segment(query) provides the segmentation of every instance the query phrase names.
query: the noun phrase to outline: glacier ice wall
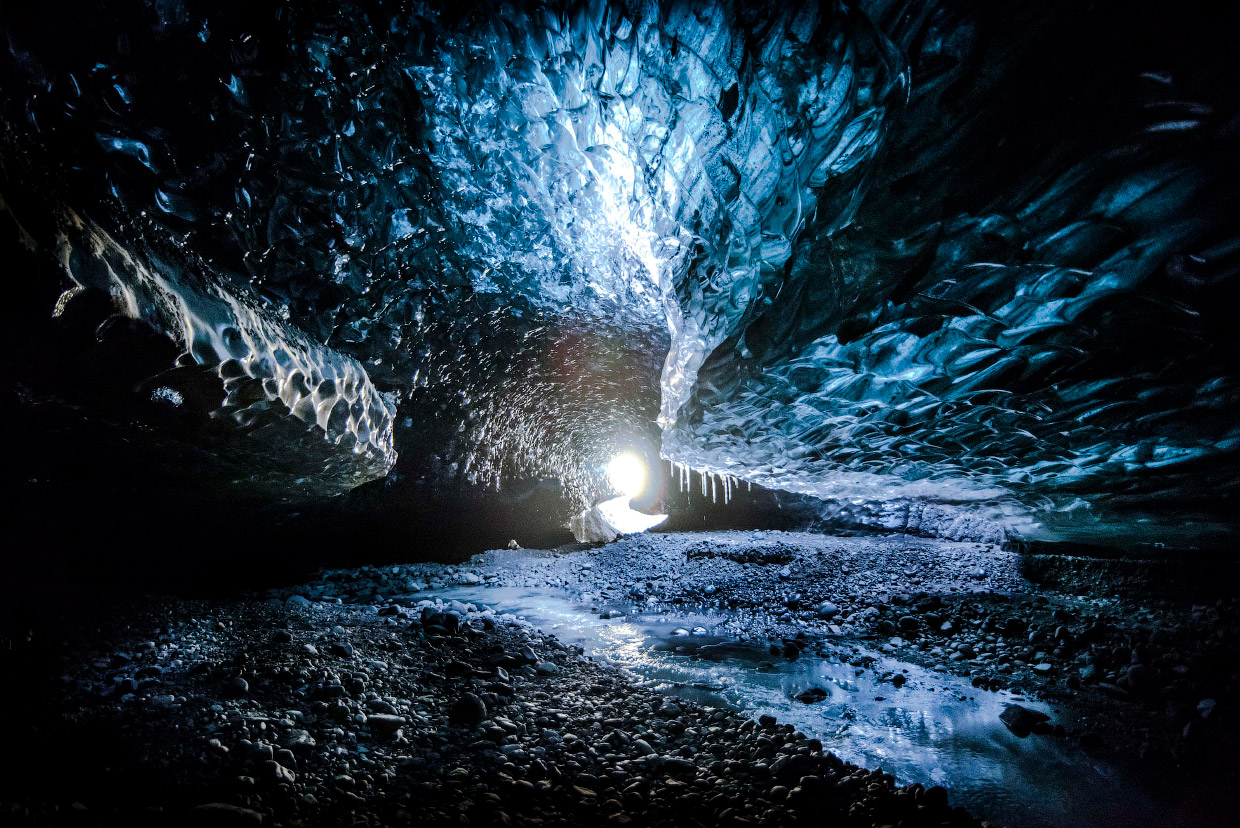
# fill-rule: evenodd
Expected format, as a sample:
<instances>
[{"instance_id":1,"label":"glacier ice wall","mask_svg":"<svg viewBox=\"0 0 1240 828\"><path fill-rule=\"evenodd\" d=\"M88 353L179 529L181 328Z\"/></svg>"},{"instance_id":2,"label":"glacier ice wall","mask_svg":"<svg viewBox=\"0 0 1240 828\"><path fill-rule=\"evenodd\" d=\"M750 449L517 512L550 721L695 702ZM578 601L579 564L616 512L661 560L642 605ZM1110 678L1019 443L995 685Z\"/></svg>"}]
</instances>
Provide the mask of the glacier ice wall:
<instances>
[{"instance_id":1,"label":"glacier ice wall","mask_svg":"<svg viewBox=\"0 0 1240 828\"><path fill-rule=\"evenodd\" d=\"M870 12L907 57L911 91L908 105L891 117L873 182L845 226L822 212L800 237L783 277L760 313L735 325L730 340L711 354L685 412L665 437L663 450L695 467L743 471L756 482L819 495L838 504L912 500L974 503L1026 536L1089 538L1149 535L1190 538L1196 521L1224 511L1236 484L1237 415L1236 338L1228 331L1237 263L1235 64L1199 18L1166 9L987 9L930 3L921 9L875 3Z\"/></svg>"},{"instance_id":2,"label":"glacier ice wall","mask_svg":"<svg viewBox=\"0 0 1240 828\"><path fill-rule=\"evenodd\" d=\"M390 432L401 457L393 475L482 487L541 477L559 480L578 510L607 495L604 464L620 448L827 500L829 513L916 514L965 505L1025 536L1092 537L1105 532L1163 534L1218 520L1234 492L1238 402L1230 322L1237 262L1235 65L1221 22L1148 3L805 2L327 3L239 5L171 0L151 5L117 2L97 14L66 14L54 3L5 10L0 99L6 128L0 189L17 216L42 200L86 218L137 262L157 262L171 295L208 295L239 311L216 327L242 331L245 312L303 344L324 376L347 364L374 412L385 393L398 403Z\"/></svg>"}]
</instances>

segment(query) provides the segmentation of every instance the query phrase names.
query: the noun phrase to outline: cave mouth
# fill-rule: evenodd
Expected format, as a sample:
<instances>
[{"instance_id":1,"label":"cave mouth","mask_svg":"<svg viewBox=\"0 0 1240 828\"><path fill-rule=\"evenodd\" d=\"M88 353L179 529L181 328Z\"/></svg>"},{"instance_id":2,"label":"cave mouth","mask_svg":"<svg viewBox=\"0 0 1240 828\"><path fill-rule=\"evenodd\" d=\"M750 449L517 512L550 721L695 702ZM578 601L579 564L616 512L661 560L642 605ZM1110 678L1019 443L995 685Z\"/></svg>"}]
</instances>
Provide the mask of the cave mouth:
<instances>
[{"instance_id":1,"label":"cave mouth","mask_svg":"<svg viewBox=\"0 0 1240 828\"><path fill-rule=\"evenodd\" d=\"M870 825L1212 825L1236 814L1236 530L1240 404L1235 316L1240 255L1240 73L1234 11L1154 3L791 2L311 2L303 4L116 0L88 10L54 0L0 8L0 250L8 290L0 309L0 409L4 410L6 546L0 653L0 725L30 761L0 784L0 809L30 824L337 824L349 814L368 824L802 824L809 815ZM76 778L48 780L63 744L76 749Z\"/></svg>"}]
</instances>

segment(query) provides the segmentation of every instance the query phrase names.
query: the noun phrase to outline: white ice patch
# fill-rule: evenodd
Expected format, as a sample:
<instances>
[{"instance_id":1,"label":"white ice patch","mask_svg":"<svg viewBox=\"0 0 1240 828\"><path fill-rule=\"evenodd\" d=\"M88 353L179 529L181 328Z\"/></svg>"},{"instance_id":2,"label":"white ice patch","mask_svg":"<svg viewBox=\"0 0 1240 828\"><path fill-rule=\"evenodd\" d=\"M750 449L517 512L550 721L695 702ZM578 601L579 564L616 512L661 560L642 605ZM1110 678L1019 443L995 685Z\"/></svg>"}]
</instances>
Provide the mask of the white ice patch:
<instances>
[{"instance_id":1,"label":"white ice patch","mask_svg":"<svg viewBox=\"0 0 1240 828\"><path fill-rule=\"evenodd\" d=\"M630 497L622 496L601 503L570 518L569 527L579 542L610 542L622 535L641 533L664 522L668 516L664 514L650 515L633 510L630 506Z\"/></svg>"}]
</instances>

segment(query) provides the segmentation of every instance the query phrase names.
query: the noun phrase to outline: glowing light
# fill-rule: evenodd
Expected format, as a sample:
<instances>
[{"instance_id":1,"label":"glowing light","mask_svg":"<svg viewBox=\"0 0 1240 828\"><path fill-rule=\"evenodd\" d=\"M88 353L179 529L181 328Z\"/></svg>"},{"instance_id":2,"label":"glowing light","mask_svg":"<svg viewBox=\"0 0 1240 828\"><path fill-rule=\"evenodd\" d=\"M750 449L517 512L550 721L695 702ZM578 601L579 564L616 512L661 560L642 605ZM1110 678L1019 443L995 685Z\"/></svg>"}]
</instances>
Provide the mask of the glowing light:
<instances>
[{"instance_id":1,"label":"glowing light","mask_svg":"<svg viewBox=\"0 0 1240 828\"><path fill-rule=\"evenodd\" d=\"M626 452L617 455L610 461L607 471L609 482L612 487L626 497L634 497L640 494L646 485L647 471L644 462L633 453Z\"/></svg>"}]
</instances>

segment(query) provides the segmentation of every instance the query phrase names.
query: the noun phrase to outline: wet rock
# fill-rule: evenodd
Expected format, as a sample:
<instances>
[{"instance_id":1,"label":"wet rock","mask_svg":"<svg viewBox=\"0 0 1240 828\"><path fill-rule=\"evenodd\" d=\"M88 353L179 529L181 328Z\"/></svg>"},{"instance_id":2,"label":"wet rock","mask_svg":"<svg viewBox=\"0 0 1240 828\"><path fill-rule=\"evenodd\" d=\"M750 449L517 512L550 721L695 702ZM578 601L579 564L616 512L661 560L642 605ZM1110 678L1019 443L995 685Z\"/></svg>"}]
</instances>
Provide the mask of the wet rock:
<instances>
[{"instance_id":1,"label":"wet rock","mask_svg":"<svg viewBox=\"0 0 1240 828\"><path fill-rule=\"evenodd\" d=\"M840 610L839 606L831 601L823 601L816 606L816 611L820 618L829 619L839 614Z\"/></svg>"},{"instance_id":2,"label":"wet rock","mask_svg":"<svg viewBox=\"0 0 1240 828\"><path fill-rule=\"evenodd\" d=\"M944 809L948 807L948 792L944 787L936 785L925 790L921 799L928 807L936 809Z\"/></svg>"},{"instance_id":3,"label":"wet rock","mask_svg":"<svg viewBox=\"0 0 1240 828\"><path fill-rule=\"evenodd\" d=\"M1008 704L1000 715L1000 719L1014 734L1023 737L1032 733L1036 725L1049 719L1047 714L1027 708L1017 704Z\"/></svg>"},{"instance_id":4,"label":"wet rock","mask_svg":"<svg viewBox=\"0 0 1240 828\"><path fill-rule=\"evenodd\" d=\"M793 697L797 700L807 704L813 704L822 701L830 695L823 689L818 687L814 687L797 694Z\"/></svg>"}]
</instances>

